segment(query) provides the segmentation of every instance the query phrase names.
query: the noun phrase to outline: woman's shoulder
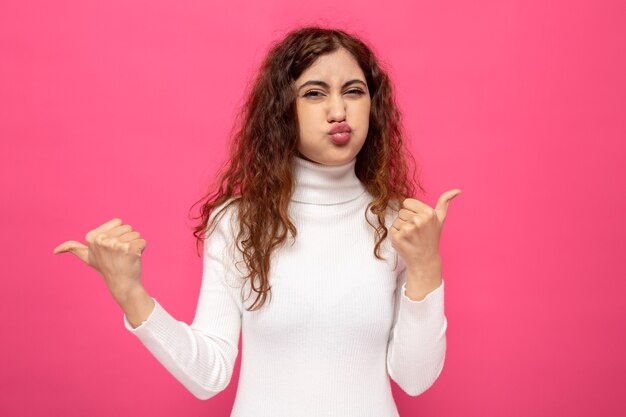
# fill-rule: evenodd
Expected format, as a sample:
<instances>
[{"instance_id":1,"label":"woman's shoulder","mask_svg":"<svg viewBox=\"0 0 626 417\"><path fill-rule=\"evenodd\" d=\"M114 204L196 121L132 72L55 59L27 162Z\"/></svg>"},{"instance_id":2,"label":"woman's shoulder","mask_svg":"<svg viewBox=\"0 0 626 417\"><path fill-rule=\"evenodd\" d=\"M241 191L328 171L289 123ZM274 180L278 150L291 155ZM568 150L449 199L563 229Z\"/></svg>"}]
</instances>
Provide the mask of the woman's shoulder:
<instances>
[{"instance_id":1,"label":"woman's shoulder","mask_svg":"<svg viewBox=\"0 0 626 417\"><path fill-rule=\"evenodd\" d=\"M237 226L238 213L240 200L240 195L229 197L226 201L214 207L209 216L207 224L207 237L215 229L232 236Z\"/></svg>"},{"instance_id":2,"label":"woman's shoulder","mask_svg":"<svg viewBox=\"0 0 626 417\"><path fill-rule=\"evenodd\" d=\"M214 207L209 218L210 219L218 215L227 215L231 216L237 212L241 196L240 195L232 196L220 204Z\"/></svg>"}]
</instances>

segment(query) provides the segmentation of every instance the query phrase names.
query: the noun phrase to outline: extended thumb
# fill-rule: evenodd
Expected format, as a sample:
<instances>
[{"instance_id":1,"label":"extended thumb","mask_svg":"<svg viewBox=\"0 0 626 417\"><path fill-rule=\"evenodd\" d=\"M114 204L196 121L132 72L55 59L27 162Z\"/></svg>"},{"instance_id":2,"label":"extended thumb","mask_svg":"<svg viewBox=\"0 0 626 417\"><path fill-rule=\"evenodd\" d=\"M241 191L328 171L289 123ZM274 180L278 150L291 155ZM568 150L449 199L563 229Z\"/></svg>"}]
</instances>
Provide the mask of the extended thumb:
<instances>
[{"instance_id":1,"label":"extended thumb","mask_svg":"<svg viewBox=\"0 0 626 417\"><path fill-rule=\"evenodd\" d=\"M73 240L71 241L67 241L57 246L53 251L54 255L61 253L68 252L72 253L78 257L83 261L88 264L88 247L81 243Z\"/></svg>"}]
</instances>

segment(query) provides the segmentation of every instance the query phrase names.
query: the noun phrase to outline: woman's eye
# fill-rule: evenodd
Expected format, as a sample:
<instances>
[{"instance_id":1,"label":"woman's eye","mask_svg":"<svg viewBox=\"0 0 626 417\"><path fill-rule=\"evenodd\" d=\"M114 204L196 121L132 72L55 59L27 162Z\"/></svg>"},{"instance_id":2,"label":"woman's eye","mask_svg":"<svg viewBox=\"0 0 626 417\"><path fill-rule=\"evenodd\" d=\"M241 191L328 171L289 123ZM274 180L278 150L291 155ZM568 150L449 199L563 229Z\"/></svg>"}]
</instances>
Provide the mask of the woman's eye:
<instances>
[{"instance_id":1,"label":"woman's eye","mask_svg":"<svg viewBox=\"0 0 626 417\"><path fill-rule=\"evenodd\" d=\"M320 96L321 93L318 91L312 90L314 91L310 91L304 94L304 97L316 97Z\"/></svg>"},{"instance_id":2,"label":"woman's eye","mask_svg":"<svg viewBox=\"0 0 626 417\"><path fill-rule=\"evenodd\" d=\"M323 95L320 91L314 90L308 92L303 95L305 97L320 97ZM345 93L350 94L362 95L366 93L360 89L357 88L349 90Z\"/></svg>"}]
</instances>

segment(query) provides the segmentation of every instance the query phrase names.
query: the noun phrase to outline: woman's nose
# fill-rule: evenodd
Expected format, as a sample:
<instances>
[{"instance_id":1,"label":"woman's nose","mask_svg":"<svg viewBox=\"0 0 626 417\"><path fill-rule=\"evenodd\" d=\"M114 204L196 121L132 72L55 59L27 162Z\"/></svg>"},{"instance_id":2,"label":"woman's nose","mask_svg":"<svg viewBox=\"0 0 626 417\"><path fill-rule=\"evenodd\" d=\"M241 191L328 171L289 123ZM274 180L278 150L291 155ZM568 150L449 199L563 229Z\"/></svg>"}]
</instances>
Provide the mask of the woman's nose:
<instances>
[{"instance_id":1,"label":"woman's nose","mask_svg":"<svg viewBox=\"0 0 626 417\"><path fill-rule=\"evenodd\" d=\"M329 122L334 121L341 121L345 119L346 113L346 105L344 100L341 95L331 95L329 100L328 119Z\"/></svg>"}]
</instances>

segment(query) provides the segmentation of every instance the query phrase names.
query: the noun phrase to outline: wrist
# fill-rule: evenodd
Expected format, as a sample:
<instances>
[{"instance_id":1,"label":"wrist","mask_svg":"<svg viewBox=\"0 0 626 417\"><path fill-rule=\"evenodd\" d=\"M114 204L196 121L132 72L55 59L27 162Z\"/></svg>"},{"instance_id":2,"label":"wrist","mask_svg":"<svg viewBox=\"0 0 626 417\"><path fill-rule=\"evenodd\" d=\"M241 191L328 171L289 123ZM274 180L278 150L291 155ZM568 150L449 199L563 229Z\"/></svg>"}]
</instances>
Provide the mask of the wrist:
<instances>
[{"instance_id":1,"label":"wrist","mask_svg":"<svg viewBox=\"0 0 626 417\"><path fill-rule=\"evenodd\" d=\"M155 303L150 295L145 290L142 286L138 286L126 293L125 297L118 300L118 303L122 309L128 321L134 329L136 328L142 323L148 319L152 311L154 311Z\"/></svg>"},{"instance_id":2,"label":"wrist","mask_svg":"<svg viewBox=\"0 0 626 417\"><path fill-rule=\"evenodd\" d=\"M144 303L146 299L150 299L150 297L145 289L142 284L137 284L114 295L115 300L122 309L126 310L139 303L143 301Z\"/></svg>"},{"instance_id":3,"label":"wrist","mask_svg":"<svg viewBox=\"0 0 626 417\"><path fill-rule=\"evenodd\" d=\"M441 277L442 264L440 255L436 254L429 258L414 264L407 264L406 268L409 279L420 280L436 280Z\"/></svg>"},{"instance_id":4,"label":"wrist","mask_svg":"<svg viewBox=\"0 0 626 417\"><path fill-rule=\"evenodd\" d=\"M441 262L431 261L433 262L427 262L417 267L407 268L406 295L409 298L414 301L422 301L428 294L441 285L442 281Z\"/></svg>"}]
</instances>

